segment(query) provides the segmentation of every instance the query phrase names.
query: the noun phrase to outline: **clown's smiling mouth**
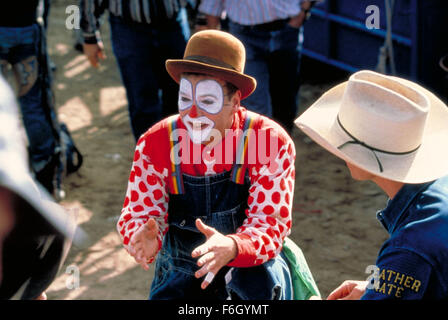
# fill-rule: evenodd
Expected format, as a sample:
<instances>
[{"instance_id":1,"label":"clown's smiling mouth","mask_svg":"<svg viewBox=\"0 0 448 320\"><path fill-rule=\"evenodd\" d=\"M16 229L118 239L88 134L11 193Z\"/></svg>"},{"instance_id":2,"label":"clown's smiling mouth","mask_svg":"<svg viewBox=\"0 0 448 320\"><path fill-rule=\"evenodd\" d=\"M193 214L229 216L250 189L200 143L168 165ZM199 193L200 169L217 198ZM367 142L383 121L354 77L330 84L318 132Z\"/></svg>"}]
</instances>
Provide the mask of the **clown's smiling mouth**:
<instances>
[{"instance_id":1,"label":"clown's smiling mouth","mask_svg":"<svg viewBox=\"0 0 448 320\"><path fill-rule=\"evenodd\" d=\"M200 122L196 122L188 121L188 123L194 131L195 130L203 130L210 126L210 124Z\"/></svg>"},{"instance_id":2,"label":"clown's smiling mouth","mask_svg":"<svg viewBox=\"0 0 448 320\"><path fill-rule=\"evenodd\" d=\"M182 118L182 119L188 131L190 137L194 143L202 143L209 135L213 129L214 125L213 121L204 116L197 118L191 118L188 114Z\"/></svg>"}]
</instances>

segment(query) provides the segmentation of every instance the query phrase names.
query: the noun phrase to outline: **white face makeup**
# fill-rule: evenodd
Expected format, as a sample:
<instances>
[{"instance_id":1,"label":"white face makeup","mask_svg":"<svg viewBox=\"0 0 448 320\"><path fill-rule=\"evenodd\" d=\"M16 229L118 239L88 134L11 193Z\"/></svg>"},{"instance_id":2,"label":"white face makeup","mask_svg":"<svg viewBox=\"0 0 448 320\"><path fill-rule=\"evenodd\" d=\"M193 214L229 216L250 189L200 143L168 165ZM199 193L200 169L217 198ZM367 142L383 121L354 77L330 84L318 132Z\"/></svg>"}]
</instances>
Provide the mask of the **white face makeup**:
<instances>
[{"instance_id":1,"label":"white face makeup","mask_svg":"<svg viewBox=\"0 0 448 320\"><path fill-rule=\"evenodd\" d=\"M202 80L197 83L196 88L196 98L197 106L203 110L211 114L215 114L219 113L222 109L224 101L224 97L223 90L221 86L217 81L213 80Z\"/></svg>"},{"instance_id":2,"label":"white face makeup","mask_svg":"<svg viewBox=\"0 0 448 320\"><path fill-rule=\"evenodd\" d=\"M188 114L182 118L182 120L186 127L188 131L190 137L193 142L197 144L201 143L207 140L209 136L215 125L213 121L204 116L199 117L195 118L191 118Z\"/></svg>"},{"instance_id":3,"label":"white face makeup","mask_svg":"<svg viewBox=\"0 0 448 320\"><path fill-rule=\"evenodd\" d=\"M182 78L179 85L179 94L178 103L179 111L184 111L190 108L195 104L197 108L199 108L209 114L215 115L222 111L224 103L224 93L221 84L214 80L208 79L198 81L193 89L192 83L188 79ZM205 116L192 118L188 113L182 119L189 133L191 140L196 144L201 143L207 140L215 125L214 121Z\"/></svg>"},{"instance_id":4,"label":"white face makeup","mask_svg":"<svg viewBox=\"0 0 448 320\"><path fill-rule=\"evenodd\" d=\"M199 81L196 85L194 93L193 91L193 87L190 81L184 78L181 78L180 85L178 103L179 110L183 111L191 107L194 103L193 94L195 93L196 106L206 112L212 114L216 114L221 111L224 103L224 95L222 86L217 81L209 79Z\"/></svg>"},{"instance_id":5,"label":"white face makeup","mask_svg":"<svg viewBox=\"0 0 448 320\"><path fill-rule=\"evenodd\" d=\"M179 110L181 111L185 110L189 108L193 105L193 88L191 82L183 78L182 78L179 85L178 106Z\"/></svg>"}]
</instances>

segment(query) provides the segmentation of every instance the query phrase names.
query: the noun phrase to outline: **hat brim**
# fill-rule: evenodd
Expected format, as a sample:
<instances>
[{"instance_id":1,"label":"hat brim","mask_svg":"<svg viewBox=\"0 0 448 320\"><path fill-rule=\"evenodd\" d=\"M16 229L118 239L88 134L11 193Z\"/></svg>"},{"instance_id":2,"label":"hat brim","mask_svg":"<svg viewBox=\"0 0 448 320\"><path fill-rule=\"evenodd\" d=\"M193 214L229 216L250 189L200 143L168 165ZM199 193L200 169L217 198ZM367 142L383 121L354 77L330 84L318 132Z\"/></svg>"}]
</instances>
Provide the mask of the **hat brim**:
<instances>
[{"instance_id":1,"label":"hat brim","mask_svg":"<svg viewBox=\"0 0 448 320\"><path fill-rule=\"evenodd\" d=\"M329 90L301 115L295 120L295 124L314 141L327 150L343 160L377 176L391 180L406 183L422 183L435 180L448 174L448 161L446 161L448 154L448 129L446 125L448 121L448 110L445 104L430 91L408 80L392 77L394 79L423 93L429 98L431 105L421 145L415 152L405 155L394 155L376 152L377 156L383 167L383 172L379 168L378 163L372 151L362 146L350 143L341 149L337 147L352 139L341 129L336 120L341 104L347 82L338 85Z\"/></svg>"},{"instance_id":2,"label":"hat brim","mask_svg":"<svg viewBox=\"0 0 448 320\"><path fill-rule=\"evenodd\" d=\"M166 69L170 76L179 84L181 74L186 72L207 74L222 79L235 85L241 92L241 99L248 97L255 89L257 84L255 78L229 69L200 62L195 61L181 60L170 59L166 61Z\"/></svg>"},{"instance_id":3,"label":"hat brim","mask_svg":"<svg viewBox=\"0 0 448 320\"><path fill-rule=\"evenodd\" d=\"M34 181L24 167L16 164L13 158L7 154L0 154L0 186L6 188L16 196L13 228L4 239L3 246L3 279L0 284L0 299L35 299L50 286L65 261L72 244L83 247L86 243L87 237L83 230L77 226L75 216L70 214L61 206L53 201L44 188Z\"/></svg>"},{"instance_id":4,"label":"hat brim","mask_svg":"<svg viewBox=\"0 0 448 320\"><path fill-rule=\"evenodd\" d=\"M81 246L85 244L87 237L83 230L77 226L74 216L69 214L65 209L54 201L45 189L32 179L28 172L21 170L21 167L15 165L13 159L9 159L7 154L3 154L0 163L1 169L0 186L5 187L16 195L20 200L25 202L31 209L31 212L19 212L18 215L25 215L33 219L22 219L28 224L33 224L30 228L37 230L43 234L59 234L71 241L76 245Z\"/></svg>"}]
</instances>

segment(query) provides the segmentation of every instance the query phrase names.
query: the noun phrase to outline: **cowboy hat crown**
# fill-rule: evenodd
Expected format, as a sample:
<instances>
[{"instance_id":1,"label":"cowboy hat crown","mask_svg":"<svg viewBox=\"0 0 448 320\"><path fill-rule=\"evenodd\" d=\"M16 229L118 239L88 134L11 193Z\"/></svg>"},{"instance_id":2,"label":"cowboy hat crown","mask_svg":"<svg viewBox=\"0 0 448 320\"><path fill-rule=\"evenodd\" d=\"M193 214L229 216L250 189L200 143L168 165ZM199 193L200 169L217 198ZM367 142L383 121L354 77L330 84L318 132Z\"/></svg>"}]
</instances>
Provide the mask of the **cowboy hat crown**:
<instances>
[{"instance_id":1,"label":"cowboy hat crown","mask_svg":"<svg viewBox=\"0 0 448 320\"><path fill-rule=\"evenodd\" d=\"M389 76L366 70L352 74L348 81L334 87L328 91L295 121L296 125L321 146L345 161L355 165L372 174L392 180L407 183L421 183L434 180L448 173L448 163L445 159L448 155L448 110L445 104L428 90L415 83L401 78Z\"/></svg>"},{"instance_id":2,"label":"cowboy hat crown","mask_svg":"<svg viewBox=\"0 0 448 320\"><path fill-rule=\"evenodd\" d=\"M391 153L398 153L409 152L416 149L421 143L427 116L429 112L429 99L419 92L392 79L385 80L382 76L367 72L361 72L351 76L344 93L338 115L338 126L358 140L375 149Z\"/></svg>"}]
</instances>

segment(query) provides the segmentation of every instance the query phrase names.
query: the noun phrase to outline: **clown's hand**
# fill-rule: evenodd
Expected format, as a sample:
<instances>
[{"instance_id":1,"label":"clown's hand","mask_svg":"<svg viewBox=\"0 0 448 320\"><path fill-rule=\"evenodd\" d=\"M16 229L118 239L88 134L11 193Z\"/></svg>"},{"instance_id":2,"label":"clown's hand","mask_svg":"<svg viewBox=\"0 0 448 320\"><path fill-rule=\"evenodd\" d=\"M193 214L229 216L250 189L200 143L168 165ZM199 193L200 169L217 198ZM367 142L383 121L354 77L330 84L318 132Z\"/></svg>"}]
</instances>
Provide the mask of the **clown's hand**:
<instances>
[{"instance_id":1,"label":"clown's hand","mask_svg":"<svg viewBox=\"0 0 448 320\"><path fill-rule=\"evenodd\" d=\"M222 234L213 228L206 225L199 219L196 220L196 225L200 232L204 234L207 239L205 243L199 246L192 251L192 258L200 257L197 263L200 268L195 274L196 278L206 277L202 283L200 288L205 289L213 279L220 269L236 257L237 253L237 247L235 242L233 239Z\"/></svg>"},{"instance_id":2,"label":"clown's hand","mask_svg":"<svg viewBox=\"0 0 448 320\"><path fill-rule=\"evenodd\" d=\"M152 217L147 222L138 229L132 237L128 249L129 253L133 256L137 263L141 265L144 270L149 270L148 261L154 258L158 250L158 226L156 222Z\"/></svg>"}]
</instances>

